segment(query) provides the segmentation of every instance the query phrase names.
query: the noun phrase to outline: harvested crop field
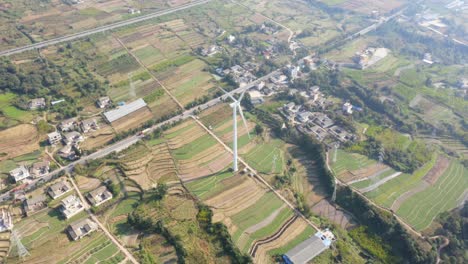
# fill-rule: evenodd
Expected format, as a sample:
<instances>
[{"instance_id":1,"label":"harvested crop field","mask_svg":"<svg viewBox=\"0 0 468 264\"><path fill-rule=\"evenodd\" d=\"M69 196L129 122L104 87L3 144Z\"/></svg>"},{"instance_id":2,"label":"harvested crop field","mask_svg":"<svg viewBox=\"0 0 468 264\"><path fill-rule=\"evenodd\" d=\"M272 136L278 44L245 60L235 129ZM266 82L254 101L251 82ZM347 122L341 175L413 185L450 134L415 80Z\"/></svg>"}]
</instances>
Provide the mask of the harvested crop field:
<instances>
[{"instance_id":1,"label":"harvested crop field","mask_svg":"<svg viewBox=\"0 0 468 264\"><path fill-rule=\"evenodd\" d=\"M133 149L126 153L125 157L120 160L121 167L125 175L137 183L142 189L146 190L155 186L160 183L178 180L174 163L168 148L164 142L153 146L138 145Z\"/></svg>"},{"instance_id":2,"label":"harvested crop field","mask_svg":"<svg viewBox=\"0 0 468 264\"><path fill-rule=\"evenodd\" d=\"M373 11L377 10L383 13L389 12L403 5L403 2L399 0L353 0L351 1L349 0L337 6L342 8L362 13L369 14Z\"/></svg>"},{"instance_id":3,"label":"harvested crop field","mask_svg":"<svg viewBox=\"0 0 468 264\"><path fill-rule=\"evenodd\" d=\"M450 164L450 160L446 157L442 155L439 155L434 166L431 169L422 179L432 185L436 183L439 178L445 171L449 166Z\"/></svg>"},{"instance_id":4,"label":"harvested crop field","mask_svg":"<svg viewBox=\"0 0 468 264\"><path fill-rule=\"evenodd\" d=\"M289 146L288 151L293 159L294 166L296 167L296 171L292 177L292 185L295 191L302 193L308 202L308 204L314 204L318 202L328 195L326 193L320 181L316 166L315 161L309 159L304 152L303 152L296 146Z\"/></svg>"},{"instance_id":5,"label":"harvested crop field","mask_svg":"<svg viewBox=\"0 0 468 264\"><path fill-rule=\"evenodd\" d=\"M119 133L120 132L128 130L139 127L140 126L147 121L153 118L153 115L150 110L146 107L143 108L113 122L112 123L113 128Z\"/></svg>"},{"instance_id":6,"label":"harvested crop field","mask_svg":"<svg viewBox=\"0 0 468 264\"><path fill-rule=\"evenodd\" d=\"M353 228L356 224L351 215L339 208L336 208L334 204L333 206L327 199L323 199L323 200L316 204L312 208L312 212L324 218L328 219L337 225L338 225L344 229L348 229Z\"/></svg>"},{"instance_id":7,"label":"harvested crop field","mask_svg":"<svg viewBox=\"0 0 468 264\"><path fill-rule=\"evenodd\" d=\"M253 258L255 263L267 263L271 261L269 255L269 251L284 247L286 246L300 236L305 234L306 238L313 233L314 230L301 218L297 216L294 216L287 221L283 226L272 235L262 239L256 241L250 249L250 253ZM302 239L296 243L301 243L303 239Z\"/></svg>"},{"instance_id":8,"label":"harvested crop field","mask_svg":"<svg viewBox=\"0 0 468 264\"><path fill-rule=\"evenodd\" d=\"M215 174L222 171L232 163L232 155L227 151L197 124L191 121L193 125L182 124L179 129L174 129L167 133L165 137L168 139L168 144L175 159L177 164L178 174L183 181L192 181L199 178Z\"/></svg>"},{"instance_id":9,"label":"harvested crop field","mask_svg":"<svg viewBox=\"0 0 468 264\"><path fill-rule=\"evenodd\" d=\"M34 151L39 149L39 136L36 127L28 124L23 124L1 131L0 132L0 161L5 159L12 158L25 154L30 153Z\"/></svg>"}]
</instances>

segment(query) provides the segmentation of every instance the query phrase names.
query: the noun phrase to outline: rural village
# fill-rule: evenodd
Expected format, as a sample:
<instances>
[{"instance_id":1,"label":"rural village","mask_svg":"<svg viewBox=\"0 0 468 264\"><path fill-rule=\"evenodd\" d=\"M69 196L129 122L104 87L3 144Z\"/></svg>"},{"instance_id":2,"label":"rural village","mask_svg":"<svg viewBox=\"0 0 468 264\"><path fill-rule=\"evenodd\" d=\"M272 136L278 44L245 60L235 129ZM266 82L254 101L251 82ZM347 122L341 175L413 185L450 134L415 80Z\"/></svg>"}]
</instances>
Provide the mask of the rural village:
<instances>
[{"instance_id":1,"label":"rural village","mask_svg":"<svg viewBox=\"0 0 468 264\"><path fill-rule=\"evenodd\" d=\"M7 33L0 42L0 105L0 260L9 263L281 263L447 263L451 233L442 230L448 215L465 209L468 198L468 155L466 125L468 109L468 71L465 63L468 40L453 29L458 22L445 19L454 13L466 15L466 2L454 1L440 5L431 1L426 5L404 1L351 1L163 0L150 3L135 1L60 0L42 4L31 11L24 11L25 6L0 3L0 9L24 13L19 27L1 26ZM48 28L45 23L55 15L57 23ZM441 46L451 40L449 51ZM460 56L444 56L450 51ZM420 44L419 37L430 44ZM401 48L401 41L411 48Z\"/></svg>"}]
</instances>

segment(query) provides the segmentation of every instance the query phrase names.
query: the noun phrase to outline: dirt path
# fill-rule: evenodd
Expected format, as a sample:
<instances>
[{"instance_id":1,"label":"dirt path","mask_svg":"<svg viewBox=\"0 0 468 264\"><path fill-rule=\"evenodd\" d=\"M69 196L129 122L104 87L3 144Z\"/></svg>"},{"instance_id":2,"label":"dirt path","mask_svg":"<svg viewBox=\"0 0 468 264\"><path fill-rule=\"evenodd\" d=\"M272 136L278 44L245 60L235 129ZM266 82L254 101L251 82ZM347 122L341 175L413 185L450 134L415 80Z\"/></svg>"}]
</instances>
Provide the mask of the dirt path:
<instances>
[{"instance_id":1,"label":"dirt path","mask_svg":"<svg viewBox=\"0 0 468 264\"><path fill-rule=\"evenodd\" d=\"M368 177L366 177L354 180L348 182L346 183L350 185L352 184L363 181L367 180L371 180L374 179L380 175L390 170L391 169L390 167L386 167L385 169L379 171Z\"/></svg>"},{"instance_id":2,"label":"dirt path","mask_svg":"<svg viewBox=\"0 0 468 264\"><path fill-rule=\"evenodd\" d=\"M402 225L409 231L415 235L422 239L426 239L424 235L417 231L411 226L404 221L397 215L391 210L385 207L381 206L377 204L372 200L370 199L358 190L347 184L341 181L333 174L333 176L335 180L335 184L336 186L340 185L349 187L351 189L362 198L372 205L393 215L400 224ZM329 154L330 153L326 152L326 165L329 171L333 173L329 165ZM335 191L336 193L336 188Z\"/></svg>"},{"instance_id":3,"label":"dirt path","mask_svg":"<svg viewBox=\"0 0 468 264\"><path fill-rule=\"evenodd\" d=\"M185 110L184 106L177 100L173 94L169 92L169 91L156 77L141 61L131 52L119 38L115 37L114 37L127 52L130 55L136 60L138 64L142 67L150 74L151 78L159 84L170 97L180 108L180 109Z\"/></svg>"},{"instance_id":4,"label":"dirt path","mask_svg":"<svg viewBox=\"0 0 468 264\"><path fill-rule=\"evenodd\" d=\"M292 204L277 191L264 179L260 176L256 170L251 167L240 157L238 159L240 163L241 163L250 171L251 171L255 178L259 180L261 183L267 187L279 198L288 206L295 211L295 213L299 215L301 218L305 220L305 222L316 230L321 232L321 230L318 226L313 223L306 217L296 209L296 207ZM233 153L232 149L228 146L210 130L201 122L198 120L193 116L191 116L194 121L196 122L225 148L228 152L232 154Z\"/></svg>"},{"instance_id":5,"label":"dirt path","mask_svg":"<svg viewBox=\"0 0 468 264\"><path fill-rule=\"evenodd\" d=\"M244 232L250 234L255 232L259 230L273 222L274 219L278 216L282 209L283 209L287 206L284 204L279 208L277 209L271 214L266 218L260 222L246 229Z\"/></svg>"},{"instance_id":6,"label":"dirt path","mask_svg":"<svg viewBox=\"0 0 468 264\"><path fill-rule=\"evenodd\" d=\"M397 177L403 173L401 172L397 172L393 174L367 187L360 189L359 190L363 193L369 192L377 188L381 185Z\"/></svg>"},{"instance_id":7,"label":"dirt path","mask_svg":"<svg viewBox=\"0 0 468 264\"><path fill-rule=\"evenodd\" d=\"M122 252L127 257L129 261L135 264L139 263L130 252L117 241L117 240L108 230L90 210L89 211L90 207L88 203L87 203L79 189L70 174L68 174L69 179L71 182L76 192L80 198L87 212L90 216L92 220L96 222L100 228L105 234Z\"/></svg>"}]
</instances>

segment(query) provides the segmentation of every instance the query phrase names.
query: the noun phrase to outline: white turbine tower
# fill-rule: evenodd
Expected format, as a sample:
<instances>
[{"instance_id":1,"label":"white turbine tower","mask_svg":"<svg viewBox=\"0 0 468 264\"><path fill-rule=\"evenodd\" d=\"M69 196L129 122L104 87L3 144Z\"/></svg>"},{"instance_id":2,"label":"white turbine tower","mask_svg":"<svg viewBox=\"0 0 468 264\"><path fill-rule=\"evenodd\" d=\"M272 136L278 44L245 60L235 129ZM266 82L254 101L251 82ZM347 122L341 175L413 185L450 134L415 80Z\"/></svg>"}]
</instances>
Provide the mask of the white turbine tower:
<instances>
[{"instance_id":1,"label":"white turbine tower","mask_svg":"<svg viewBox=\"0 0 468 264\"><path fill-rule=\"evenodd\" d=\"M238 109L241 116L249 138L250 138L250 136L247 125L241 106L241 102L244 95L247 90L247 89L242 92L240 97L236 100L232 95L220 87L220 89L232 99L234 101L230 105L233 110L233 168L234 172L238 172L238 164L237 143L237 111Z\"/></svg>"}]
</instances>

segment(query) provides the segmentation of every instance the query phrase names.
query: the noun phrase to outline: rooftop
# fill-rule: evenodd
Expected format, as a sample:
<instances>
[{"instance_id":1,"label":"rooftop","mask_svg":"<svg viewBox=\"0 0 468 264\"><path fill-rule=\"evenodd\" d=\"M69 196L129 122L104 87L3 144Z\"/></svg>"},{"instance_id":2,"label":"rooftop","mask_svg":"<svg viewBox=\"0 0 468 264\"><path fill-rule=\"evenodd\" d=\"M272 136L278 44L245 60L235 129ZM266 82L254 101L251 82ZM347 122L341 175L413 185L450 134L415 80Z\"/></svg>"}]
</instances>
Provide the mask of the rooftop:
<instances>
[{"instance_id":1,"label":"rooftop","mask_svg":"<svg viewBox=\"0 0 468 264\"><path fill-rule=\"evenodd\" d=\"M295 247L286 253L285 255L292 263L297 264L304 264L308 262L328 248L329 248L332 242L331 238L326 235L326 234L319 231L312 237L306 240Z\"/></svg>"},{"instance_id":2,"label":"rooftop","mask_svg":"<svg viewBox=\"0 0 468 264\"><path fill-rule=\"evenodd\" d=\"M104 113L105 118L109 121L107 122L113 122L144 107L146 107L146 104L143 99L140 98L128 104L122 106L116 109Z\"/></svg>"}]
</instances>

